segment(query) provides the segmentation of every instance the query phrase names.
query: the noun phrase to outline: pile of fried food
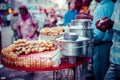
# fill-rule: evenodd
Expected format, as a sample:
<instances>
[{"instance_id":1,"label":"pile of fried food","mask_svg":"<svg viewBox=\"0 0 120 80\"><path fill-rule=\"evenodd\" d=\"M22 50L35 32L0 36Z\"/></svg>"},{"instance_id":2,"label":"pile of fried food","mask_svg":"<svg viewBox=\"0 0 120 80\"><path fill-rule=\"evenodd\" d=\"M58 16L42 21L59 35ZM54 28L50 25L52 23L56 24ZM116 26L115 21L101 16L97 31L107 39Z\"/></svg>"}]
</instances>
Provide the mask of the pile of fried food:
<instances>
[{"instance_id":1,"label":"pile of fried food","mask_svg":"<svg viewBox=\"0 0 120 80\"><path fill-rule=\"evenodd\" d=\"M2 49L2 53L4 53L11 54L9 53L16 54L18 56L21 54L38 53L45 51L52 51L56 49L56 46L55 46L53 41L48 40L48 41L43 40L41 41L29 41L21 39L20 39L16 41L14 41L14 43L7 47Z\"/></svg>"},{"instance_id":2,"label":"pile of fried food","mask_svg":"<svg viewBox=\"0 0 120 80\"><path fill-rule=\"evenodd\" d=\"M51 36L57 36L61 35L61 34L64 30L65 29L61 26L57 27L53 27L51 28L47 27L40 30L40 35Z\"/></svg>"},{"instance_id":3,"label":"pile of fried food","mask_svg":"<svg viewBox=\"0 0 120 80\"><path fill-rule=\"evenodd\" d=\"M35 67L39 68L44 66L45 67L49 67L53 65L54 64L53 61L49 61L49 60L48 58L44 59L46 58L43 59L39 58L40 57L33 59L29 59L31 58L26 59L26 57L21 57L21 55L26 55L26 56L33 53L34 55L34 53L38 53L40 54L41 52L48 51L53 51L57 49L57 47L55 46L53 41L48 41L50 40L46 41L45 40L41 41L27 41L22 39L18 39L20 40L14 41L14 43L7 47L2 49L2 54L1 52L2 56L2 60L7 64L14 65L14 66L27 67L25 68Z\"/></svg>"}]
</instances>

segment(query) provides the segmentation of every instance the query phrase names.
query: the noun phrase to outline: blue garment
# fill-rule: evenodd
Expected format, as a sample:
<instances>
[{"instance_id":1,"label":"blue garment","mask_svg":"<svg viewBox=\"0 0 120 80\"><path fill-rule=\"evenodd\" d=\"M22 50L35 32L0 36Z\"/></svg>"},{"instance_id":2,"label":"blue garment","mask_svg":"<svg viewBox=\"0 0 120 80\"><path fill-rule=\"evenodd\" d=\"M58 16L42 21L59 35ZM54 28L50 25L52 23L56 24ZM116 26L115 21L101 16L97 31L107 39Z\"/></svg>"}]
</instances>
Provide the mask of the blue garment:
<instances>
[{"instance_id":1,"label":"blue garment","mask_svg":"<svg viewBox=\"0 0 120 80\"><path fill-rule=\"evenodd\" d=\"M120 65L115 64L111 63L105 78L104 80L120 80Z\"/></svg>"},{"instance_id":2,"label":"blue garment","mask_svg":"<svg viewBox=\"0 0 120 80\"><path fill-rule=\"evenodd\" d=\"M110 60L113 62L111 63L118 64L120 65L120 0L117 0L116 5L115 3L115 7L112 17L113 22L114 20L113 30L114 32L113 37L113 41L112 39L113 43L112 48L111 47Z\"/></svg>"},{"instance_id":3,"label":"blue garment","mask_svg":"<svg viewBox=\"0 0 120 80\"><path fill-rule=\"evenodd\" d=\"M112 39L112 34L113 36L112 31L109 31L103 32L97 29L95 23L96 25L96 21L104 17L112 18L111 17L111 16L113 12L114 6L114 2L113 4L112 0L102 0L101 3L100 2L96 9L93 17L93 22L91 26L94 30L94 39L96 43L100 42L101 41L111 41Z\"/></svg>"},{"instance_id":4,"label":"blue garment","mask_svg":"<svg viewBox=\"0 0 120 80\"><path fill-rule=\"evenodd\" d=\"M95 80L104 80L105 75L109 67L110 62L109 61L110 53L110 49L112 45L112 43L108 43L110 42L106 43L102 43L96 46L95 46L94 50L93 61L93 70L95 78Z\"/></svg>"},{"instance_id":5,"label":"blue garment","mask_svg":"<svg viewBox=\"0 0 120 80\"><path fill-rule=\"evenodd\" d=\"M69 23L71 23L71 21L75 19L75 18L78 13L76 10L69 10L65 13L64 17L64 21L63 25L65 26Z\"/></svg>"},{"instance_id":6,"label":"blue garment","mask_svg":"<svg viewBox=\"0 0 120 80\"><path fill-rule=\"evenodd\" d=\"M105 17L111 18L114 8L114 2L113 4L112 0L102 0L98 5L95 11L93 18L93 22L91 26L93 28L94 32L94 42L95 44L93 56L93 70L95 78L95 80L104 80L105 75L109 67L109 63L110 49L112 45L112 42L109 41L112 41L112 37L113 33L112 30L108 30L105 32L103 32L97 29L96 26L96 21L101 19Z\"/></svg>"},{"instance_id":7,"label":"blue garment","mask_svg":"<svg viewBox=\"0 0 120 80\"><path fill-rule=\"evenodd\" d=\"M116 0L118 1L115 3L114 13L113 11L112 20L114 21L113 30L114 32L113 37L113 41L112 39L113 43L111 50L110 57L110 59L111 63L112 62L111 66L110 66L108 71L104 80L120 80L120 6L119 8L120 4L120 0Z\"/></svg>"}]
</instances>

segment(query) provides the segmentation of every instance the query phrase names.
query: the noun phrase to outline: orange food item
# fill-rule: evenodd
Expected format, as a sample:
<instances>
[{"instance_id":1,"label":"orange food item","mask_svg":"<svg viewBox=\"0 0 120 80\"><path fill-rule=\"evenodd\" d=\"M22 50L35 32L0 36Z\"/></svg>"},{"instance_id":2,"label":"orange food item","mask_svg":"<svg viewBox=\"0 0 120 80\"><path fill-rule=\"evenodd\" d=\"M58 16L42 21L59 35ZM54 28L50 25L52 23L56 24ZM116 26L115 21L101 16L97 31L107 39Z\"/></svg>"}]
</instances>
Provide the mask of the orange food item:
<instances>
[{"instance_id":1,"label":"orange food item","mask_svg":"<svg viewBox=\"0 0 120 80\"><path fill-rule=\"evenodd\" d=\"M41 29L40 32L41 35L52 36L57 36L61 34L64 30L65 29L61 26L58 27L46 28Z\"/></svg>"},{"instance_id":2,"label":"orange food item","mask_svg":"<svg viewBox=\"0 0 120 80\"><path fill-rule=\"evenodd\" d=\"M15 41L14 43L7 47L2 49L2 61L4 61L4 63L18 67L33 68L39 68L52 67L54 60L49 59L54 56L57 52L55 51L58 51L56 46L55 46L53 41L33 41L17 40L19 41Z\"/></svg>"}]
</instances>

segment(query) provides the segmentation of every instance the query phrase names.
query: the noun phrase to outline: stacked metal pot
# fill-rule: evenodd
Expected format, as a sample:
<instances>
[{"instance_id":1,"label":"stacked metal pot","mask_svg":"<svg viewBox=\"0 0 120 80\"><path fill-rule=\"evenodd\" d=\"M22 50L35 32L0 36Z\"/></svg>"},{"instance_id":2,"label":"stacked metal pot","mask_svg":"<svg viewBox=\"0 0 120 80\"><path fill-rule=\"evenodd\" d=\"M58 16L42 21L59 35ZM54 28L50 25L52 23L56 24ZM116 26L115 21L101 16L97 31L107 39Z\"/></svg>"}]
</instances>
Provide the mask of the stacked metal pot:
<instances>
[{"instance_id":1,"label":"stacked metal pot","mask_svg":"<svg viewBox=\"0 0 120 80\"><path fill-rule=\"evenodd\" d=\"M70 26L69 27L65 27L65 32L64 32L62 37L56 39L56 43L60 46L61 50L61 52L64 54L62 55L69 56L82 56L87 54L88 53L89 43L92 39L93 37L93 29L90 27L91 21L86 19L85 20L81 19L82 20L74 20L72 21Z\"/></svg>"}]
</instances>

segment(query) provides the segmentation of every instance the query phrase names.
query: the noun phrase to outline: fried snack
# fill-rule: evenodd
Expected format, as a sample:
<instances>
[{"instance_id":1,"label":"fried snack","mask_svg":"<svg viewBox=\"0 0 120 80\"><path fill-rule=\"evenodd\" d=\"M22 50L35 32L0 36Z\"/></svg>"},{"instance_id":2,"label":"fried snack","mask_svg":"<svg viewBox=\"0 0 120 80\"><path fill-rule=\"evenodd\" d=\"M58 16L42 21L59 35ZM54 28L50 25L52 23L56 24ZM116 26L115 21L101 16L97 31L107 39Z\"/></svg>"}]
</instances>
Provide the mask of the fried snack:
<instances>
[{"instance_id":1,"label":"fried snack","mask_svg":"<svg viewBox=\"0 0 120 80\"><path fill-rule=\"evenodd\" d=\"M7 47L2 49L2 59L4 62L4 63L14 66L19 67L32 68L51 67L52 65L53 60L52 62L48 59L45 58L45 56L43 57L42 58L35 55L36 56L32 58L28 57L30 54L39 54L45 51L53 51L57 49L57 48L54 43L53 41L48 40L44 41L46 40L38 41L28 41L20 39L18 40L13 42L13 44L12 44Z\"/></svg>"},{"instance_id":2,"label":"fried snack","mask_svg":"<svg viewBox=\"0 0 120 80\"><path fill-rule=\"evenodd\" d=\"M61 35L61 34L64 30L65 29L61 26L58 27L46 28L41 29L40 31L40 35L53 36L57 36Z\"/></svg>"}]
</instances>

